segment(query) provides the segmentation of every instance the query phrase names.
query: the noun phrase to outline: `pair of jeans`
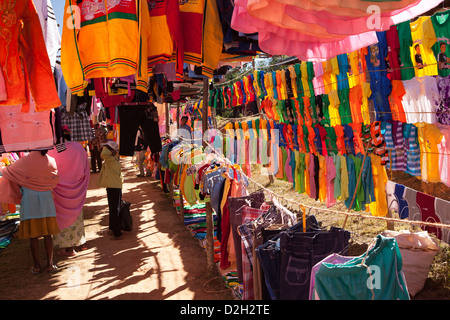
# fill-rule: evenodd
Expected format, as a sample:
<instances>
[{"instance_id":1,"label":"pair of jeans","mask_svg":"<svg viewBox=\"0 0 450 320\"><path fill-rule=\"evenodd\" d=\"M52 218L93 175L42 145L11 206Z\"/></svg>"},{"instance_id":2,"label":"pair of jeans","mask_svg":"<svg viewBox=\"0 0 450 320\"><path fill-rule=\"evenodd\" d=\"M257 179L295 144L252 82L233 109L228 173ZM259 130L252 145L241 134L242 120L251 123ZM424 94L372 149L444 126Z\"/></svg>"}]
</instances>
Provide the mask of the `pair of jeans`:
<instances>
[{"instance_id":1,"label":"pair of jeans","mask_svg":"<svg viewBox=\"0 0 450 320\"><path fill-rule=\"evenodd\" d=\"M113 233L116 238L122 235L120 220L119 216L120 214L122 198L122 189L118 188L106 188L109 211L109 228Z\"/></svg>"},{"instance_id":2,"label":"pair of jeans","mask_svg":"<svg viewBox=\"0 0 450 320\"><path fill-rule=\"evenodd\" d=\"M130 103L128 104L124 103L118 106L120 125L120 137L119 154L125 156L133 156L135 151L135 141L137 132L140 126L144 133L144 135L152 153L154 154L162 151L162 145L159 131L158 116L156 107L151 103Z\"/></svg>"},{"instance_id":3,"label":"pair of jeans","mask_svg":"<svg viewBox=\"0 0 450 320\"><path fill-rule=\"evenodd\" d=\"M280 289L281 254L280 239L280 234L287 231L291 232L303 230L303 220L299 222L287 229L280 226L280 229L271 229L267 226L261 229L261 235L264 243L255 250L263 271L266 288L272 300L281 300ZM307 216L306 223L306 231L317 230L319 227L315 216Z\"/></svg>"},{"instance_id":4,"label":"pair of jeans","mask_svg":"<svg viewBox=\"0 0 450 320\"><path fill-rule=\"evenodd\" d=\"M340 228L333 227L328 231L314 231L308 232L288 231L280 233L280 248L281 254L280 277L280 299L285 300L309 300L310 279L311 271L314 265L334 252L343 255L347 255L347 249L350 236L349 232Z\"/></svg>"}]
</instances>

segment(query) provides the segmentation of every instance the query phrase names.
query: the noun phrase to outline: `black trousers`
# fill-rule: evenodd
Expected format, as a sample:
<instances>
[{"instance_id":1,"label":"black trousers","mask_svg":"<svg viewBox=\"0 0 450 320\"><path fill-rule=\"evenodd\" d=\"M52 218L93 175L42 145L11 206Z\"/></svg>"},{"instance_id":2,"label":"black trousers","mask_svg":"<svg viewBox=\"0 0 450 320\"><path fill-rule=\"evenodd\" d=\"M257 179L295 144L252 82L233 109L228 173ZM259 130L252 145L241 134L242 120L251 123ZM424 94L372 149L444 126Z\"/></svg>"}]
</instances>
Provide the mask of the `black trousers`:
<instances>
[{"instance_id":1,"label":"black trousers","mask_svg":"<svg viewBox=\"0 0 450 320\"><path fill-rule=\"evenodd\" d=\"M122 104L118 106L120 123L120 139L119 154L123 156L133 156L135 151L135 142L137 131L140 125L142 129L147 143L150 148L152 154L160 152L162 148L161 140L157 118L158 117L156 108L153 104L133 105Z\"/></svg>"},{"instance_id":2,"label":"black trousers","mask_svg":"<svg viewBox=\"0 0 450 320\"><path fill-rule=\"evenodd\" d=\"M113 233L116 238L122 235L121 226L119 217L121 205L122 197L122 189L118 188L106 188L107 193L107 197L109 209L109 228Z\"/></svg>"},{"instance_id":3,"label":"black trousers","mask_svg":"<svg viewBox=\"0 0 450 320\"><path fill-rule=\"evenodd\" d=\"M92 148L91 153L91 168L93 172L96 172L101 170L102 164L102 160L100 155L101 153L101 151L96 148Z\"/></svg>"}]
</instances>

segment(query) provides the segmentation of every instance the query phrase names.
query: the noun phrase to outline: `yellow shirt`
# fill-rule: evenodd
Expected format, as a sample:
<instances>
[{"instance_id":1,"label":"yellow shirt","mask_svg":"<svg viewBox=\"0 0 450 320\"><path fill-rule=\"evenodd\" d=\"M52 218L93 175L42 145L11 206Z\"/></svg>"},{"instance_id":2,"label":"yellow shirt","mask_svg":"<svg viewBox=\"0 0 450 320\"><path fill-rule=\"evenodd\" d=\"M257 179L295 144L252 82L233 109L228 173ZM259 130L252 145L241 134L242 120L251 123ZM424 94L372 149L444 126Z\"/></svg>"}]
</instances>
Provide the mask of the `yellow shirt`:
<instances>
[{"instance_id":1,"label":"yellow shirt","mask_svg":"<svg viewBox=\"0 0 450 320\"><path fill-rule=\"evenodd\" d=\"M337 90L331 90L329 94L329 99L330 103L329 108L330 122L331 126L341 125L341 120L339 112L339 108L340 102Z\"/></svg>"},{"instance_id":2,"label":"yellow shirt","mask_svg":"<svg viewBox=\"0 0 450 320\"><path fill-rule=\"evenodd\" d=\"M413 44L410 48L411 55L411 59L415 68L415 73L416 77L421 77L426 75L431 76L438 75L438 70L436 58L432 50L432 47L437 40L431 20L429 16L422 16L415 21L410 23ZM422 64L427 66L421 66L419 62L421 56Z\"/></svg>"},{"instance_id":3,"label":"yellow shirt","mask_svg":"<svg viewBox=\"0 0 450 320\"><path fill-rule=\"evenodd\" d=\"M386 171L385 166L381 165L381 160L380 156L370 154L371 161L374 186L374 190L375 196L376 201L369 204L369 207L372 215L377 216L386 216L388 210L386 194L385 190L388 179Z\"/></svg>"},{"instance_id":4,"label":"yellow shirt","mask_svg":"<svg viewBox=\"0 0 450 320\"><path fill-rule=\"evenodd\" d=\"M335 57L330 60L328 60L322 63L324 72L323 77L325 93L329 94L330 91L339 89L338 88L337 83L337 79L336 75L339 74L339 67L338 62L336 57Z\"/></svg>"},{"instance_id":5,"label":"yellow shirt","mask_svg":"<svg viewBox=\"0 0 450 320\"><path fill-rule=\"evenodd\" d=\"M436 125L427 123L415 123L416 127L418 128L419 142L421 153L421 162L422 180L429 182L441 182L439 167L439 152L438 145L442 141L443 135L439 128Z\"/></svg>"}]
</instances>

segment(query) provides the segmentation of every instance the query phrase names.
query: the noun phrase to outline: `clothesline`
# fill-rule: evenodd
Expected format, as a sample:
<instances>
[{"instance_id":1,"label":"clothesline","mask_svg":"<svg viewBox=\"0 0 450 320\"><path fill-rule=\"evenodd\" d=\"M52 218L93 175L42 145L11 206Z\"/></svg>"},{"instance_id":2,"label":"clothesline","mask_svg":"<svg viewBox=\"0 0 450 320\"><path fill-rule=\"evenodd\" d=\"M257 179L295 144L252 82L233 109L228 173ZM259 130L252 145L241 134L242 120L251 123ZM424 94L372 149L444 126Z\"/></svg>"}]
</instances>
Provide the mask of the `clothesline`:
<instances>
[{"instance_id":1,"label":"clothesline","mask_svg":"<svg viewBox=\"0 0 450 320\"><path fill-rule=\"evenodd\" d=\"M355 74L351 75L352 78L355 78L360 76L360 75L369 73L392 72L398 70L403 70L417 68L417 66L413 66L411 67L391 68L387 69L373 70L366 70L362 72ZM297 91L298 95L302 93L310 93L316 89L321 89L333 86L342 82L347 81L349 80L348 76L347 78L335 81L335 82L328 83L327 85L315 86L312 84L312 79L308 81L311 83L312 89L306 90ZM434 63L430 64L425 64L423 65L424 67L438 65L438 63ZM217 84L217 86L223 86L224 83L219 83L221 84ZM243 74L239 76L242 77L246 75L247 74ZM397 81L401 81L403 80L399 80ZM275 91L275 87L274 85L274 89ZM228 81L229 82L233 80Z\"/></svg>"},{"instance_id":2,"label":"clothesline","mask_svg":"<svg viewBox=\"0 0 450 320\"><path fill-rule=\"evenodd\" d=\"M448 153L433 152L425 151L418 150L418 151L406 149L400 149L384 147L380 148L381 147L372 147L376 149L381 149L389 151L406 151L410 153L425 154L447 155L450 156L450 154ZM362 148L350 147L344 147L343 149L352 151L361 149ZM328 151L339 151L342 149L334 148L330 148L326 147L325 149ZM289 145L292 145L296 147L302 147L297 143L289 143Z\"/></svg>"},{"instance_id":3,"label":"clothesline","mask_svg":"<svg viewBox=\"0 0 450 320\"><path fill-rule=\"evenodd\" d=\"M403 219L389 218L378 216L368 215L364 215L360 213L356 213L340 211L332 210L325 208L321 208L308 205L300 203L277 194L271 190L263 186L251 178L246 175L241 169L239 169L241 174L243 175L250 181L256 185L261 189L277 199L281 199L288 203L299 206L299 209L302 210L302 207L329 213L341 214L354 217L374 219L390 222L395 222L411 224L417 224L432 227L442 228L446 228L450 229L450 225L445 224L428 222L424 221L414 221ZM209 146L213 150L215 154L219 155L226 162L230 161L221 153L216 151L214 147L210 145L206 140L205 144Z\"/></svg>"}]
</instances>

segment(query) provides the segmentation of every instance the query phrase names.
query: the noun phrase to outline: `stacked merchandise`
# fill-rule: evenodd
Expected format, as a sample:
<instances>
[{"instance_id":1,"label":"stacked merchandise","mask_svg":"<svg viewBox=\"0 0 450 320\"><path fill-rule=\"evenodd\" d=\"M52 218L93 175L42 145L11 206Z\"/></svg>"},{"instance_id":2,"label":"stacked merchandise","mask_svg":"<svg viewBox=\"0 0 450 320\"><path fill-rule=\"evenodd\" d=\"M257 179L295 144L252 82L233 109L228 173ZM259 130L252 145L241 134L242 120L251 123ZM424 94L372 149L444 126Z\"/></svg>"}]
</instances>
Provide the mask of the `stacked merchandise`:
<instances>
[{"instance_id":1,"label":"stacked merchandise","mask_svg":"<svg viewBox=\"0 0 450 320\"><path fill-rule=\"evenodd\" d=\"M0 210L0 250L6 248L11 242L12 236L18 229L20 222L20 215L18 205L14 204L5 203L1 203ZM9 165L18 159L18 155L14 153L10 153L6 154L3 154L0 164L2 168Z\"/></svg>"},{"instance_id":2,"label":"stacked merchandise","mask_svg":"<svg viewBox=\"0 0 450 320\"><path fill-rule=\"evenodd\" d=\"M362 257L347 257L350 238L350 232L336 227L323 227L314 215L302 216L285 208L273 196L268 202L263 189L249 194L248 187L249 179L239 166L215 154L195 154L193 145L172 141L165 146L171 146L167 152L168 156L162 162L166 171L171 171L176 185L182 195L184 220L187 227L199 239L204 231L204 202L209 200L214 211L215 252L214 257L226 283L232 285L237 298L244 300L306 300L312 297L324 299L330 298L315 292L315 283L320 284L322 271L316 273L319 277L312 273L313 268L319 263L337 256L342 257L342 263L354 260L356 269ZM366 254L369 261L383 269L383 280L391 286L382 294L376 293L373 298L410 299L403 280L402 267L398 261L396 239L386 238L377 238L377 245ZM359 299L372 299L372 289L360 290ZM174 160L181 155L187 155L191 161L175 165ZM362 282L368 281L370 276L365 270L358 277L359 288ZM349 281L338 270L331 281Z\"/></svg>"}]
</instances>

